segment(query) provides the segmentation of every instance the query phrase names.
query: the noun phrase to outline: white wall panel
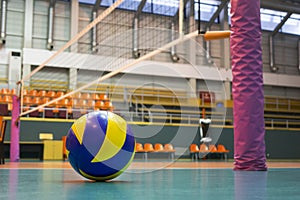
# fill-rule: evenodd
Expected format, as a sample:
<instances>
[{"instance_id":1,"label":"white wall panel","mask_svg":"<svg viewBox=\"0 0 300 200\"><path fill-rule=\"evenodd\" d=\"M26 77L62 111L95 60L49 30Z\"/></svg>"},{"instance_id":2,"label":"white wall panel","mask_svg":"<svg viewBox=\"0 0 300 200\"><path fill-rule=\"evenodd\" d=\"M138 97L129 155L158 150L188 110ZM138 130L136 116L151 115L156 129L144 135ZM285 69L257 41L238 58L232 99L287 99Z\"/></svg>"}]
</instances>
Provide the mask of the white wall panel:
<instances>
[{"instance_id":1,"label":"white wall panel","mask_svg":"<svg viewBox=\"0 0 300 200\"><path fill-rule=\"evenodd\" d=\"M78 30L80 31L86 27L91 21L92 11L92 6L86 5L80 5L79 10L79 17ZM91 32L89 32L83 36L79 39L78 46L78 52L85 53L87 53L91 52L92 47L91 46Z\"/></svg>"},{"instance_id":2,"label":"white wall panel","mask_svg":"<svg viewBox=\"0 0 300 200\"><path fill-rule=\"evenodd\" d=\"M40 49L46 49L47 43L47 37L48 29L47 31L48 23L48 15L49 1L43 0L36 0L34 1L33 26L33 33L32 44L33 48Z\"/></svg>"},{"instance_id":3,"label":"white wall panel","mask_svg":"<svg viewBox=\"0 0 300 200\"><path fill-rule=\"evenodd\" d=\"M7 79L8 77L7 65L3 64L0 64L0 78L3 79Z\"/></svg>"},{"instance_id":4,"label":"white wall panel","mask_svg":"<svg viewBox=\"0 0 300 200\"><path fill-rule=\"evenodd\" d=\"M59 87L67 87L69 79L68 78L68 69L64 68L46 67L45 67L33 75L30 79L30 85L32 84L36 84L40 85L40 89L49 89ZM35 66L34 68L33 66L31 70L34 70ZM64 82L65 84L61 83Z\"/></svg>"},{"instance_id":5,"label":"white wall panel","mask_svg":"<svg viewBox=\"0 0 300 200\"><path fill-rule=\"evenodd\" d=\"M54 20L54 33L53 37L54 43L54 50L58 50L59 49L67 43L70 39L70 14L71 16L70 9L70 3L67 2L57 1L55 5Z\"/></svg>"},{"instance_id":6,"label":"white wall panel","mask_svg":"<svg viewBox=\"0 0 300 200\"><path fill-rule=\"evenodd\" d=\"M22 0L23 1L13 0L9 0L11 1L7 1L7 12L6 35L7 33L6 42L6 48L11 48L20 49L23 47L23 43L24 23L24 12L25 2Z\"/></svg>"}]
</instances>

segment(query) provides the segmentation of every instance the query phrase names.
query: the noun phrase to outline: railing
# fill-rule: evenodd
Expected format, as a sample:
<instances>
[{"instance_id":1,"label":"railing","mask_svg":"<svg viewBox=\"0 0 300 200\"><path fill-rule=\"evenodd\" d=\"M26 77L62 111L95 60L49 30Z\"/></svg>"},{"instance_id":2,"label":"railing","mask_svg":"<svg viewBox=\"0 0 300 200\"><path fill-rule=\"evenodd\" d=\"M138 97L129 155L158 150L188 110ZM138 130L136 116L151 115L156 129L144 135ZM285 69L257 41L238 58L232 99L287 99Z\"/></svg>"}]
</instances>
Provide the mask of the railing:
<instances>
[{"instance_id":1,"label":"railing","mask_svg":"<svg viewBox=\"0 0 300 200\"><path fill-rule=\"evenodd\" d=\"M151 112L144 104L140 103L138 99L135 95L131 94L129 99L130 99L129 105L130 107L134 104L135 105L134 108L135 116L139 116L137 115L141 114L141 118L142 120L146 117L144 116L148 116L151 123L153 120L152 121L152 116ZM129 108L130 117L131 115L130 119L133 120L133 116L131 111L130 110ZM141 106L141 111L140 113L139 106L140 104ZM132 100L134 99L135 101L133 102Z\"/></svg>"},{"instance_id":2,"label":"railing","mask_svg":"<svg viewBox=\"0 0 300 200\"><path fill-rule=\"evenodd\" d=\"M159 113L150 113L152 114L144 113L137 113L134 111L116 111L116 113L123 117L123 118L129 122L138 122L154 124L159 123L159 124L186 125L198 125L199 123L200 115L190 114L181 114ZM300 129L300 120L293 120L289 119L285 120L273 119L265 119L265 124L266 128L270 128L274 129L278 128L283 129ZM63 117L58 115L58 112L51 117L50 118L70 119L76 119L85 114L93 111L95 111L91 109L87 110L77 109L73 109L72 116L68 114L68 110L64 108L59 108L58 110L67 113ZM228 126L232 127L233 123L233 116L226 116L226 118L223 116L214 116L212 119L212 125L221 125L225 127ZM47 111L54 111L56 108L44 108L44 110L38 114L40 115L34 117L43 118L49 118L45 113ZM73 113L77 112L76 117ZM31 117L28 115L24 117Z\"/></svg>"},{"instance_id":3,"label":"railing","mask_svg":"<svg viewBox=\"0 0 300 200\"><path fill-rule=\"evenodd\" d=\"M165 111L161 111L146 107L144 103L155 103L152 105L173 105L177 102L182 107L180 103L184 102L183 106L194 106L201 112L200 108L208 108L207 117L213 116L212 120L221 124L223 120L226 125L233 125L233 119L232 114L227 115L225 119L217 114L217 107L215 107L211 104L206 104L198 98L190 98L188 93L180 90L176 96L176 92L167 91L152 91L148 88L139 88L138 90L130 87L120 87L116 90L112 90L111 97L112 102L116 101L120 101L124 102L125 100L136 105L134 110L123 110L115 111L125 116L130 116L126 119L129 121L150 122L160 122L172 124L178 122L188 124L198 124L198 121L201 116L201 113L191 112L187 110L180 110L180 114L176 111L169 111L167 108ZM300 128L300 99L291 99L276 97L265 97L265 123L267 128ZM55 109L62 111L67 110L64 108L44 108L43 112L37 117L45 118L45 111ZM66 117L61 117L59 118L69 119L71 115L66 115ZM93 107L92 107L84 112L89 112L93 111ZM74 111L84 113L79 109L73 109ZM195 104L189 104L192 99ZM139 110L137 105L141 105L141 110ZM226 104L224 104L224 109L226 109Z\"/></svg>"},{"instance_id":4,"label":"railing","mask_svg":"<svg viewBox=\"0 0 300 200\"><path fill-rule=\"evenodd\" d=\"M300 99L296 99L279 97L265 97L265 110L276 111L284 111L295 112L299 112L300 114Z\"/></svg>"}]
</instances>

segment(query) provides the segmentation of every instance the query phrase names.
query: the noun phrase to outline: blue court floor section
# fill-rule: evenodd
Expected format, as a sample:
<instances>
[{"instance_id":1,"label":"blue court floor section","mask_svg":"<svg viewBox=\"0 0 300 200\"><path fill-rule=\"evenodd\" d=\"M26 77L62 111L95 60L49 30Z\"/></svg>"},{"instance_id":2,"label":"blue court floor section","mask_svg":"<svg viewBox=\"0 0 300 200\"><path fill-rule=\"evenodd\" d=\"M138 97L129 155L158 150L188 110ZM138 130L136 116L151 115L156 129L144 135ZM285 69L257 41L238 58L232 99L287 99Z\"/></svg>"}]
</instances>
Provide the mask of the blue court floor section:
<instances>
[{"instance_id":1,"label":"blue court floor section","mask_svg":"<svg viewBox=\"0 0 300 200\"><path fill-rule=\"evenodd\" d=\"M234 171L231 169L184 169L138 170L128 170L117 178L109 182L94 182L83 178L71 169L0 169L0 199L23 200L48 199L54 200L67 199L74 200L78 199L82 200L89 199L105 199L110 200L117 199L132 200L130 199L147 200L174 200L178 199L188 200L193 199L214 200L221 199L248 200L262 199L295 200L300 199L300 169L289 169L270 169L265 172Z\"/></svg>"}]
</instances>

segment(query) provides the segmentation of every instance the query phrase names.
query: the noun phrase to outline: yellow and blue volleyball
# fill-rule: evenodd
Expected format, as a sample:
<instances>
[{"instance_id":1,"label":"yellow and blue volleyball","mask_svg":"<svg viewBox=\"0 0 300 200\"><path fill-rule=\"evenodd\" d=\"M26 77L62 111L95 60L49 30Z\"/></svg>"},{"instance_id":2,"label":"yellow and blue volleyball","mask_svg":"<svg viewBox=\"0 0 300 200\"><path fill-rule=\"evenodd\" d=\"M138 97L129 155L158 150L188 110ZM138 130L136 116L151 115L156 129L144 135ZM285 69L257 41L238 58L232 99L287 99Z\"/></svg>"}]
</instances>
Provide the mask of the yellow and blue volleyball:
<instances>
[{"instance_id":1,"label":"yellow and blue volleyball","mask_svg":"<svg viewBox=\"0 0 300 200\"><path fill-rule=\"evenodd\" d=\"M68 159L74 170L84 177L92 180L103 181L112 179L118 176L125 171L132 161L135 153L135 141L133 133L130 127L124 119L118 115L107 111L99 111L95 112L92 112L82 116L73 123L68 133L66 141L66 148L68 152Z\"/></svg>"}]
</instances>

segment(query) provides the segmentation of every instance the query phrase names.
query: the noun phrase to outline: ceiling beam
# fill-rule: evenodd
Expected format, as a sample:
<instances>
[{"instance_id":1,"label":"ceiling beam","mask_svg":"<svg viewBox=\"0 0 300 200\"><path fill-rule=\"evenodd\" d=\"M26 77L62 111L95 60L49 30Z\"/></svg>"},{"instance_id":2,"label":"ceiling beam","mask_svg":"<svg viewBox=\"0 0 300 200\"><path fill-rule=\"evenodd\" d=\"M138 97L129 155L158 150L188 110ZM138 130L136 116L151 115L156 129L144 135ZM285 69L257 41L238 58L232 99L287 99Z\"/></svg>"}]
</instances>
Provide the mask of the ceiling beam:
<instances>
[{"instance_id":1,"label":"ceiling beam","mask_svg":"<svg viewBox=\"0 0 300 200\"><path fill-rule=\"evenodd\" d=\"M140 16L141 13L145 5L146 1L147 0L142 0L139 5L136 11L135 16L136 17Z\"/></svg>"},{"instance_id":2,"label":"ceiling beam","mask_svg":"<svg viewBox=\"0 0 300 200\"><path fill-rule=\"evenodd\" d=\"M269 9L278 11L289 12L293 13L300 14L300 1L294 1L296 0L291 1L279 0L261 0L261 8Z\"/></svg>"},{"instance_id":3,"label":"ceiling beam","mask_svg":"<svg viewBox=\"0 0 300 200\"><path fill-rule=\"evenodd\" d=\"M213 15L210 19L206 26L206 27L210 27L212 25L219 15L224 8L225 6L229 1L230 0L222 0L217 9Z\"/></svg>"},{"instance_id":4,"label":"ceiling beam","mask_svg":"<svg viewBox=\"0 0 300 200\"><path fill-rule=\"evenodd\" d=\"M97 11L99 8L101 4L102 0L97 0L94 5L93 10L93 11Z\"/></svg>"}]
</instances>

